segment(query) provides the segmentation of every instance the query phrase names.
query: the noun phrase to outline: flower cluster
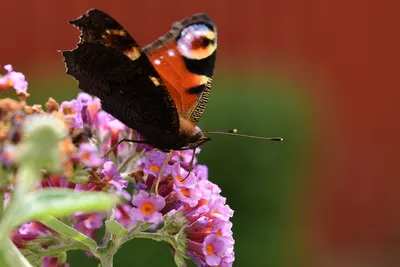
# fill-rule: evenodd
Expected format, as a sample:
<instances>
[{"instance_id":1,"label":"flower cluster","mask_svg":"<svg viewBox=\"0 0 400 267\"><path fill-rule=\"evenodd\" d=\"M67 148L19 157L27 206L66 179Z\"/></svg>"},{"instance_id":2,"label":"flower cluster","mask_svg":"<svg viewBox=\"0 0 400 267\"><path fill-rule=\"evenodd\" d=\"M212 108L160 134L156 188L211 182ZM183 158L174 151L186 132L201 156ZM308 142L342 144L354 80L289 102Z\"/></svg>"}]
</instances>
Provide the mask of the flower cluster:
<instances>
[{"instance_id":1,"label":"flower cluster","mask_svg":"<svg viewBox=\"0 0 400 267\"><path fill-rule=\"evenodd\" d=\"M100 100L82 92L76 99L59 104L51 97L47 103L45 112L40 105L27 106L24 99L20 101L0 98L0 154L3 170L16 170L18 166L16 159L16 152L18 144L23 141L24 136L21 132L21 125L33 114L49 114L62 120L69 130L69 136L59 143L63 158L61 173L48 173L44 171L41 183L37 185L38 190L48 187L67 188L77 191L105 191L117 194L124 200L114 209L113 218L124 227L131 230L144 223L150 226L144 230L151 232L164 227L179 214L185 221L179 229L169 229L168 233L174 235L182 231L187 256L200 266L232 266L234 259L231 216L233 212L226 203L226 199L220 195L220 188L208 180L208 171L206 166L198 164L193 151L173 151L167 163L167 153L158 151L148 145L129 143L124 143L114 146L121 138L137 139L141 136L101 109ZM20 248L28 247L32 250L33 244L45 248L54 244L57 233L38 222L28 222L12 232L12 241ZM107 218L107 214L94 212L90 213L76 212L68 218L69 224L78 231L94 239ZM27 84L22 74L13 71L12 66L8 65L4 68L9 72L0 78L0 90L7 87L14 87L18 94L22 92L26 95ZM68 266L63 262L50 256L43 259L43 266ZM6 189L5 204L16 185L11 184ZM158 196L154 190L159 179ZM194 152L199 154L199 148ZM193 167L191 162L194 156Z\"/></svg>"}]
</instances>

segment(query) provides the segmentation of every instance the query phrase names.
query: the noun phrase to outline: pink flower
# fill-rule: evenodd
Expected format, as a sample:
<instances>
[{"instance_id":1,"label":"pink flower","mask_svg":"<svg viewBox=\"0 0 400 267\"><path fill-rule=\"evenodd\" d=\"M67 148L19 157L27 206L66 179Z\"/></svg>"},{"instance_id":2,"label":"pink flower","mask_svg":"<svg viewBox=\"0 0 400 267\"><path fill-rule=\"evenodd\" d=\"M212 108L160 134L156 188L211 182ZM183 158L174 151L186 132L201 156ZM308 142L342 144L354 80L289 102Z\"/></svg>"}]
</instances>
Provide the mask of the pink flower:
<instances>
[{"instance_id":1,"label":"pink flower","mask_svg":"<svg viewBox=\"0 0 400 267\"><path fill-rule=\"evenodd\" d=\"M145 191L141 190L138 194L133 196L132 203L135 207L131 209L130 213L132 217L135 221L142 221L154 223L159 224L163 219L162 215L160 211L164 208L166 203L164 198L160 196L157 197L155 194L150 194Z\"/></svg>"},{"instance_id":2,"label":"pink flower","mask_svg":"<svg viewBox=\"0 0 400 267\"><path fill-rule=\"evenodd\" d=\"M114 186L114 187L117 191L121 191L122 189L127 187L128 183L128 181L123 179L112 161L106 161L103 166L103 168L100 173L100 178L104 179L110 184Z\"/></svg>"},{"instance_id":3,"label":"pink flower","mask_svg":"<svg viewBox=\"0 0 400 267\"><path fill-rule=\"evenodd\" d=\"M0 76L0 91L9 87L14 87L14 88L17 92L26 93L28 84L23 74L19 72L15 72L10 64L4 66L4 68L7 72L4 76Z\"/></svg>"},{"instance_id":4,"label":"pink flower","mask_svg":"<svg viewBox=\"0 0 400 267\"><path fill-rule=\"evenodd\" d=\"M142 167L146 174L150 174L155 176L156 177L157 177L163 166L166 160L166 153L161 152L159 151L153 150L148 153L148 157L142 158L140 166ZM163 176L165 176L171 172L171 167L168 163L163 173Z\"/></svg>"},{"instance_id":5,"label":"pink flower","mask_svg":"<svg viewBox=\"0 0 400 267\"><path fill-rule=\"evenodd\" d=\"M222 238L215 235L210 235L205 238L205 239L203 243L203 252L205 256L206 262L208 265L213 266L217 266L219 265L221 261L221 257L225 254L226 246L224 241Z\"/></svg>"},{"instance_id":6,"label":"pink flower","mask_svg":"<svg viewBox=\"0 0 400 267\"><path fill-rule=\"evenodd\" d=\"M104 159L100 158L99 153L97 149L94 145L87 143L81 143L79 147L79 151L76 153L75 158L84 164L89 167L98 167L102 165L104 161Z\"/></svg>"},{"instance_id":7,"label":"pink flower","mask_svg":"<svg viewBox=\"0 0 400 267\"><path fill-rule=\"evenodd\" d=\"M234 258L235 260L234 255L233 250L232 253L229 254L221 258L221 261L219 265L217 266L220 267L231 267L233 264Z\"/></svg>"},{"instance_id":8,"label":"pink flower","mask_svg":"<svg viewBox=\"0 0 400 267\"><path fill-rule=\"evenodd\" d=\"M175 179L174 189L178 196L181 201L188 204L192 207L195 207L198 203L202 196L202 193L198 190L197 185L197 178L194 173L189 173L181 167L179 162L176 162L172 168L172 174Z\"/></svg>"},{"instance_id":9,"label":"pink flower","mask_svg":"<svg viewBox=\"0 0 400 267\"><path fill-rule=\"evenodd\" d=\"M136 222L131 218L130 214L131 206L127 204L123 204L119 206L118 206L115 211L115 218L119 223L125 227L129 227L133 225Z\"/></svg>"},{"instance_id":10,"label":"pink flower","mask_svg":"<svg viewBox=\"0 0 400 267\"><path fill-rule=\"evenodd\" d=\"M234 216L233 215L233 210L227 205L225 205L227 199L220 196L218 197L213 198L210 204L210 215L219 219L228 221L230 217Z\"/></svg>"},{"instance_id":11,"label":"pink flower","mask_svg":"<svg viewBox=\"0 0 400 267\"><path fill-rule=\"evenodd\" d=\"M197 164L193 170L193 171L199 179L200 180L208 180L208 167L206 165L202 165L198 164L198 166Z\"/></svg>"},{"instance_id":12,"label":"pink flower","mask_svg":"<svg viewBox=\"0 0 400 267\"><path fill-rule=\"evenodd\" d=\"M0 152L0 156L1 162L3 166L9 166L13 164L15 159L17 149L16 148L14 145L7 143L5 143L1 149Z\"/></svg>"},{"instance_id":13,"label":"pink flower","mask_svg":"<svg viewBox=\"0 0 400 267\"><path fill-rule=\"evenodd\" d=\"M105 217L105 214L101 213L84 213L78 212L71 216L76 220L76 222L73 226L75 229L88 236L92 238L95 238L96 230L97 230L103 226L103 221Z\"/></svg>"},{"instance_id":14,"label":"pink flower","mask_svg":"<svg viewBox=\"0 0 400 267\"><path fill-rule=\"evenodd\" d=\"M17 247L21 248L25 247L25 244L30 241L38 238L38 237L46 235L50 233L49 229L44 226L43 224L36 222L31 222L23 224L19 229L14 230L12 234L11 235L13 241L16 245Z\"/></svg>"},{"instance_id":15,"label":"pink flower","mask_svg":"<svg viewBox=\"0 0 400 267\"><path fill-rule=\"evenodd\" d=\"M69 267L70 265L66 263L62 264L61 265L58 261L58 258L55 258L48 256L44 258L42 262L42 267Z\"/></svg>"},{"instance_id":16,"label":"pink flower","mask_svg":"<svg viewBox=\"0 0 400 267\"><path fill-rule=\"evenodd\" d=\"M62 102L60 106L60 112L64 113L66 116L72 118L72 124L73 128L82 128L83 126L83 122L81 113L82 107L81 103L78 101L74 99L74 100Z\"/></svg>"},{"instance_id":17,"label":"pink flower","mask_svg":"<svg viewBox=\"0 0 400 267\"><path fill-rule=\"evenodd\" d=\"M81 113L82 115L82 119L83 123L88 124L92 124L97 125L97 115L99 111L101 108L100 100L98 98L94 98L88 94L84 93L79 93L77 99L77 101L81 103L82 107Z\"/></svg>"}]
</instances>

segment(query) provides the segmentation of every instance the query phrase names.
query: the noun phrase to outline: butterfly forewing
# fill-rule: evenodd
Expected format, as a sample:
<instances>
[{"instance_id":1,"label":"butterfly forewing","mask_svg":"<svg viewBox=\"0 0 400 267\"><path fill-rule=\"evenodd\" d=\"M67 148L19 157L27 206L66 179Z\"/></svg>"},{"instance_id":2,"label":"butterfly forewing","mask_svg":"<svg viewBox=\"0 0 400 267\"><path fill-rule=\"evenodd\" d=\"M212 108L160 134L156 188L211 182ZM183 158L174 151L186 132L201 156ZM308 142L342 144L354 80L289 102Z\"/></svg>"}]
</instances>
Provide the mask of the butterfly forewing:
<instances>
[{"instance_id":1,"label":"butterfly forewing","mask_svg":"<svg viewBox=\"0 0 400 267\"><path fill-rule=\"evenodd\" d=\"M81 38L76 49L63 52L68 74L72 75L79 83L79 87L84 91L101 99L103 109L123 122L129 127L137 130L156 147L168 146L169 141L179 134L179 117L173 100L157 72L143 51L123 27L111 17L101 11L93 9L81 17L69 22L81 30Z\"/></svg>"}]
</instances>

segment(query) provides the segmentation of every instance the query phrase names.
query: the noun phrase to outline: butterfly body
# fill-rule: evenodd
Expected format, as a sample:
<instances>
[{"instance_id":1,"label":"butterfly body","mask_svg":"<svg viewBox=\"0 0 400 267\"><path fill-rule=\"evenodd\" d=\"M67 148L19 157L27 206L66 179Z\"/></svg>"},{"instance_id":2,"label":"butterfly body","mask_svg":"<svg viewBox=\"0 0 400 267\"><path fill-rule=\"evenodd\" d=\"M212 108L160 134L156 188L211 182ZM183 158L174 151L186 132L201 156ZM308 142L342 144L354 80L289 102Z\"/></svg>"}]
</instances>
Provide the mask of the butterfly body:
<instances>
[{"instance_id":1,"label":"butterfly body","mask_svg":"<svg viewBox=\"0 0 400 267\"><path fill-rule=\"evenodd\" d=\"M195 128L206 106L210 90L216 55L216 29L214 24L206 14L199 14L174 24L171 31L143 49L136 42L122 26L108 15L94 8L81 17L70 22L81 30L81 38L76 49L63 52L68 74L72 76L79 82L79 86L83 91L96 96L101 100L102 108L129 127L139 132L147 143L164 151L188 149L197 147L210 140L200 131Z\"/></svg>"}]
</instances>

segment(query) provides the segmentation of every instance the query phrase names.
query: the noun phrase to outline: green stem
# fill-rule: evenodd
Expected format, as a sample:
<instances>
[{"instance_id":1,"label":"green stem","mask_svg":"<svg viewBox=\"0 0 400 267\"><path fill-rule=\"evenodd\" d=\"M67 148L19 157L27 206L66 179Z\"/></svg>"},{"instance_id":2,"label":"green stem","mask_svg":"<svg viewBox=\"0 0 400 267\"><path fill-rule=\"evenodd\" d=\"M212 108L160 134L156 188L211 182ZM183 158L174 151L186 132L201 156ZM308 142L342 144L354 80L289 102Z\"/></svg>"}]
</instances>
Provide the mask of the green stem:
<instances>
[{"instance_id":1,"label":"green stem","mask_svg":"<svg viewBox=\"0 0 400 267\"><path fill-rule=\"evenodd\" d=\"M4 168L0 168L0 188L2 191L0 194L0 218L2 217L4 210L4 189L5 191L8 185L8 175L5 170Z\"/></svg>"},{"instance_id":2,"label":"green stem","mask_svg":"<svg viewBox=\"0 0 400 267\"><path fill-rule=\"evenodd\" d=\"M23 195L27 192L35 188L37 182L41 180L42 174L40 170L36 165L35 162L23 162L25 163L21 163L18 169L16 177L17 177L17 185L15 188L14 194L15 194L17 198Z\"/></svg>"},{"instance_id":3,"label":"green stem","mask_svg":"<svg viewBox=\"0 0 400 267\"><path fill-rule=\"evenodd\" d=\"M114 254L117 252L113 252L113 254L110 250L108 253L101 256L100 258L101 266L104 267L113 267L113 260Z\"/></svg>"},{"instance_id":4,"label":"green stem","mask_svg":"<svg viewBox=\"0 0 400 267\"><path fill-rule=\"evenodd\" d=\"M82 250L89 251L87 247L79 243L73 243L75 244L62 245L58 245L50 246L46 248L35 248L34 250L26 249L21 249L22 254L27 255L30 253L32 253L38 256L48 256L53 255L67 251L72 250Z\"/></svg>"},{"instance_id":5,"label":"green stem","mask_svg":"<svg viewBox=\"0 0 400 267\"><path fill-rule=\"evenodd\" d=\"M71 227L65 224L56 218L52 216L48 215L44 215L40 221L41 223L61 234L63 234L84 245L95 255L93 256L99 257L98 253L97 252L97 244L94 240L83 234Z\"/></svg>"},{"instance_id":6,"label":"green stem","mask_svg":"<svg viewBox=\"0 0 400 267\"><path fill-rule=\"evenodd\" d=\"M112 238L112 234L108 231L107 227L106 229L102 240L103 242L103 244L107 244ZM107 220L113 220L115 215L115 206L110 210L108 211L107 216Z\"/></svg>"},{"instance_id":7,"label":"green stem","mask_svg":"<svg viewBox=\"0 0 400 267\"><path fill-rule=\"evenodd\" d=\"M4 194L2 193L0 193L0 218L2 217L4 210Z\"/></svg>"},{"instance_id":8,"label":"green stem","mask_svg":"<svg viewBox=\"0 0 400 267\"><path fill-rule=\"evenodd\" d=\"M170 235L160 234L162 233L156 233L142 232L135 230L134 230L130 232L125 236L121 239L120 245L124 244L126 242L135 238L142 238L151 239L157 241L165 241L171 244L173 236L172 238Z\"/></svg>"},{"instance_id":9,"label":"green stem","mask_svg":"<svg viewBox=\"0 0 400 267\"><path fill-rule=\"evenodd\" d=\"M32 266L19 250L12 242L9 238L6 238L2 240L0 251L0 266L8 267L32 267Z\"/></svg>"},{"instance_id":10,"label":"green stem","mask_svg":"<svg viewBox=\"0 0 400 267\"><path fill-rule=\"evenodd\" d=\"M114 256L117 252L120 245L120 240L117 240L113 241L109 241L107 245L107 248L101 248L97 251L99 251L99 257L101 264L102 267L113 267L113 258Z\"/></svg>"}]
</instances>

